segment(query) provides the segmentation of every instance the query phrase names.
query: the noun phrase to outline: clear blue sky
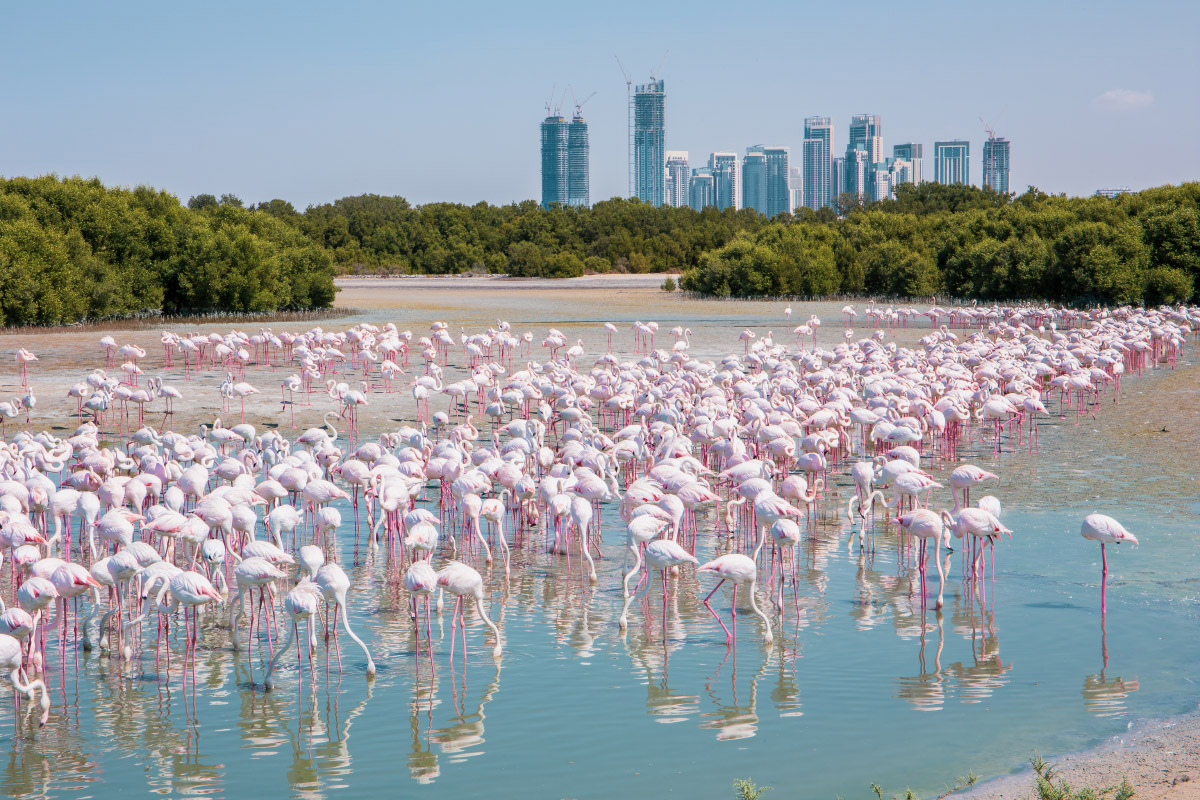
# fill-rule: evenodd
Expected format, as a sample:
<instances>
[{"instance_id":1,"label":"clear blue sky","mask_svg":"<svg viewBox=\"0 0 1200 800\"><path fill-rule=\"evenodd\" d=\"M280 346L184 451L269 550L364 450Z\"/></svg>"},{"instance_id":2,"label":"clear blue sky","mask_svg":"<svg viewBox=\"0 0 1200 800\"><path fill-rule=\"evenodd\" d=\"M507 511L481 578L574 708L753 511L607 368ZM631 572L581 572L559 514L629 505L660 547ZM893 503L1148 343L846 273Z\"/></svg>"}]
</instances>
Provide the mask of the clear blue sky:
<instances>
[{"instance_id":1,"label":"clear blue sky","mask_svg":"<svg viewBox=\"0 0 1200 800\"><path fill-rule=\"evenodd\" d=\"M970 138L972 182L979 183L983 117L1012 142L1012 187L1087 195L1100 186L1143 187L1200 178L1200 2L1184 2L743 2L737 3L559 2L91 2L4 3L1 8L0 175L79 174L122 185L151 184L180 195L232 192L251 202L280 196L300 206L366 192L403 195L413 201L506 202L540 197L538 129L552 86L572 86L581 97L598 92L583 109L591 128L593 201L625 193L626 94L614 55L642 82L666 55L667 149L689 150L695 166L714 150L739 150L756 143L789 145L797 162L806 115L833 116L836 148L842 150L851 113L881 114L886 153L896 141L923 141L928 161L934 139Z\"/></svg>"}]
</instances>

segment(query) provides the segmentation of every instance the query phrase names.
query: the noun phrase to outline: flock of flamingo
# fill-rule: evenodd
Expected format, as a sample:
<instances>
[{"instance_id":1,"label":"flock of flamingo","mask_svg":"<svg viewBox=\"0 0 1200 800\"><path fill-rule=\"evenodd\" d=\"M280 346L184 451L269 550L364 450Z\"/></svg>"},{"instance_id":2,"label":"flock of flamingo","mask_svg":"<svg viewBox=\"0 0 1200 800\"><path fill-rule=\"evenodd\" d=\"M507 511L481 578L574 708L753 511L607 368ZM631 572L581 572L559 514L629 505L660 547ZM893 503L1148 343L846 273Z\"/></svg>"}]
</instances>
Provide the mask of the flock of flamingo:
<instances>
[{"instance_id":1,"label":"flock of flamingo","mask_svg":"<svg viewBox=\"0 0 1200 800\"><path fill-rule=\"evenodd\" d=\"M376 673L369 647L348 624L350 578L339 562L338 538L352 532L402 576L418 658L434 659L431 618L452 595L451 661L459 629L464 659L471 607L491 635L494 657L501 656L505 636L487 612L488 587L521 567L517 547L561 555L582 580L595 584L604 524L624 527L628 549L617 627L623 632L658 578L664 605L682 581L715 582L702 601L735 647L741 590L767 647L788 607L784 591L795 588L796 551L839 480L853 492L843 512L855 522L848 546L869 549L877 536L901 536L920 571L920 603L940 610L951 561L941 548L960 551L964 584L984 593L986 568L1007 528L996 496L971 501L971 491L1000 476L957 459L964 442L1036 450L1039 417L1092 415L1119 398L1121 379L1179 358L1200 314L1197 308L1075 310L1038 306L868 311L868 329L851 327L857 314L846 306L842 341L818 345L819 318L795 326L789 341L744 330L732 352L707 359L694 352L689 329L674 328L670 349L656 349L657 323L634 322L631 352L613 353L618 326L605 323L606 349L588 365L585 345L552 328L542 340L544 361L533 357L534 334L515 335L508 323L455 338L444 322L419 337L392 324L290 333L163 334L162 370L179 370L177 387L143 376L151 361L145 349L103 337L105 367L91 370L69 389L80 422L70 437L22 431L0 442L0 564L7 560L7 586L0 576L0 669L46 723L52 707L48 685L78 671L78 648L98 649L115 659L153 661L169 681L174 657L194 714L198 630L227 631L229 648L266 667L255 685L274 686L293 647L300 672L322 642L341 659L339 628L363 650L367 678ZM328 397L341 406L293 438L246 423L245 399L260 392L245 380L279 366L296 369L279 386L294 429L294 409ZM224 406L238 402L239 423L228 427L219 419L191 434L167 430L175 400L212 395L217 378ZM399 407L405 381L417 412L410 424L359 439L358 414L363 406ZM1097 512L1082 520L1081 536L1101 544L1101 610L1106 613L1107 546L1138 540L1113 518ZM35 407L29 379L38 357L23 348L16 353L24 395L0 409L10 419ZM913 348L889 340L887 327L913 324L924 315L931 327ZM725 583L733 589L729 625L711 602ZM146 409L165 400L164 431L145 425ZM940 582L935 595L925 581L929 544ZM931 497L949 489L951 507L934 510ZM700 527L696 517L712 513L717 523ZM955 464L939 479L934 465ZM439 394L447 408L430 409Z\"/></svg>"}]
</instances>

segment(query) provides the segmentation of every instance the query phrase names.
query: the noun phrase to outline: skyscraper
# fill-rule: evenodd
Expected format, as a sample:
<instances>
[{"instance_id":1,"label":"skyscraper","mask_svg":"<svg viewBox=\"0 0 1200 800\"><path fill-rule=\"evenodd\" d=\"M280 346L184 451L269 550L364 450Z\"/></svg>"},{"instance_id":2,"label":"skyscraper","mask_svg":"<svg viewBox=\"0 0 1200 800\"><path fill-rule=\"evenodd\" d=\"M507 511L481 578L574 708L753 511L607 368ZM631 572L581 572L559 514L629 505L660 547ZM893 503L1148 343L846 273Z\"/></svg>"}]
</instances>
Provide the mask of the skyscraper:
<instances>
[{"instance_id":1,"label":"skyscraper","mask_svg":"<svg viewBox=\"0 0 1200 800\"><path fill-rule=\"evenodd\" d=\"M791 210L793 212L804 206L803 181L803 169L799 167L790 166L788 171L789 177L789 186Z\"/></svg>"},{"instance_id":2,"label":"skyscraper","mask_svg":"<svg viewBox=\"0 0 1200 800\"><path fill-rule=\"evenodd\" d=\"M696 211L702 211L705 207L716 206L715 180L710 168L700 168L692 171L688 191L688 206Z\"/></svg>"},{"instance_id":3,"label":"skyscraper","mask_svg":"<svg viewBox=\"0 0 1200 800\"><path fill-rule=\"evenodd\" d=\"M888 199L894 199L896 187L905 183L915 183L913 163L910 159L896 158L890 158L885 161L887 176Z\"/></svg>"},{"instance_id":4,"label":"skyscraper","mask_svg":"<svg viewBox=\"0 0 1200 800\"><path fill-rule=\"evenodd\" d=\"M566 205L568 198L568 128L566 120L560 115L547 116L541 125L542 176L542 207L547 208L556 205Z\"/></svg>"},{"instance_id":5,"label":"skyscraper","mask_svg":"<svg viewBox=\"0 0 1200 800\"><path fill-rule=\"evenodd\" d=\"M867 185L868 189L867 198L874 202L882 201L891 197L892 190L890 165L886 162L894 161L894 159L888 159L883 162L878 162L869 166Z\"/></svg>"},{"instance_id":6,"label":"skyscraper","mask_svg":"<svg viewBox=\"0 0 1200 800\"><path fill-rule=\"evenodd\" d=\"M919 185L923 180L923 144L912 142L894 145L893 150L893 158L910 162L911 181L906 181Z\"/></svg>"},{"instance_id":7,"label":"skyscraper","mask_svg":"<svg viewBox=\"0 0 1200 800\"><path fill-rule=\"evenodd\" d=\"M803 151L804 189L804 206L814 210L829 206L833 196L831 184L831 157L833 150L833 126L830 118L813 116L805 119Z\"/></svg>"},{"instance_id":8,"label":"skyscraper","mask_svg":"<svg viewBox=\"0 0 1200 800\"><path fill-rule=\"evenodd\" d=\"M567 128L567 153L568 157L567 174L567 204L572 206L590 207L590 150L587 124L577 111Z\"/></svg>"},{"instance_id":9,"label":"skyscraper","mask_svg":"<svg viewBox=\"0 0 1200 800\"><path fill-rule=\"evenodd\" d=\"M740 210L742 201L741 180L737 154L732 152L715 152L710 155L708 167L712 172L716 197L716 205L720 211L730 207Z\"/></svg>"},{"instance_id":10,"label":"skyscraper","mask_svg":"<svg viewBox=\"0 0 1200 800\"><path fill-rule=\"evenodd\" d=\"M845 185L845 158L839 158L831 159L830 178L830 205L843 193L847 191Z\"/></svg>"},{"instance_id":11,"label":"skyscraper","mask_svg":"<svg viewBox=\"0 0 1200 800\"><path fill-rule=\"evenodd\" d=\"M969 171L969 142L964 140L934 142L935 174L935 182L947 184L970 184Z\"/></svg>"},{"instance_id":12,"label":"skyscraper","mask_svg":"<svg viewBox=\"0 0 1200 800\"><path fill-rule=\"evenodd\" d=\"M687 151L666 151L666 205L678 207L686 207L689 203L689 163Z\"/></svg>"},{"instance_id":13,"label":"skyscraper","mask_svg":"<svg viewBox=\"0 0 1200 800\"><path fill-rule=\"evenodd\" d=\"M882 148L882 133L880 117L876 115L855 115L851 117L847 147L847 154L856 149L865 149L868 155L867 162L871 164L883 161Z\"/></svg>"},{"instance_id":14,"label":"skyscraper","mask_svg":"<svg viewBox=\"0 0 1200 800\"><path fill-rule=\"evenodd\" d=\"M782 146L772 146L763 148L765 161L766 185L766 209L764 213L772 218L781 213L792 211L789 183L789 148Z\"/></svg>"},{"instance_id":15,"label":"skyscraper","mask_svg":"<svg viewBox=\"0 0 1200 800\"><path fill-rule=\"evenodd\" d=\"M852 194L860 201L875 199L869 196L869 189L870 171L872 164L869 159L869 152L865 149L861 147L852 150L848 149L844 159L843 174L841 192Z\"/></svg>"},{"instance_id":16,"label":"skyscraper","mask_svg":"<svg viewBox=\"0 0 1200 800\"><path fill-rule=\"evenodd\" d=\"M636 87L634 98L634 172L635 194L644 203L654 206L662 206L665 198L665 101L664 81L653 81Z\"/></svg>"},{"instance_id":17,"label":"skyscraper","mask_svg":"<svg viewBox=\"0 0 1200 800\"><path fill-rule=\"evenodd\" d=\"M1010 144L1008 140L993 136L984 142L983 153L983 175L982 179L984 187L990 187L998 193L1009 194L1009 164Z\"/></svg>"},{"instance_id":18,"label":"skyscraper","mask_svg":"<svg viewBox=\"0 0 1200 800\"><path fill-rule=\"evenodd\" d=\"M767 210L766 177L766 160L762 145L748 148L742 162L742 207L754 209L762 214L766 214Z\"/></svg>"}]
</instances>

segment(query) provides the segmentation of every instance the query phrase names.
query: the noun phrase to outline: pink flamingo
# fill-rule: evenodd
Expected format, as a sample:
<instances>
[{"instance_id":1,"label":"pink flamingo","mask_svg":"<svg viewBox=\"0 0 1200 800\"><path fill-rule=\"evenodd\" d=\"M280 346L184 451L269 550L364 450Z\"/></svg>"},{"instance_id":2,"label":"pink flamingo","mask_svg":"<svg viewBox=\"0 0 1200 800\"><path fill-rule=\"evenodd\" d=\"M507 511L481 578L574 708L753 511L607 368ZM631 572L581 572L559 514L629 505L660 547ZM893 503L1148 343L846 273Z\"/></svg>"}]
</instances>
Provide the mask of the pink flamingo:
<instances>
[{"instance_id":1,"label":"pink flamingo","mask_svg":"<svg viewBox=\"0 0 1200 800\"><path fill-rule=\"evenodd\" d=\"M1102 577L1101 606L1102 616L1106 614L1106 585L1108 573L1105 544L1118 544L1122 542L1130 542L1136 546L1138 542L1137 538L1126 530L1123 525L1113 518L1102 514L1091 514L1084 519L1081 528L1081 535L1086 539L1099 542L1101 546L1102 556Z\"/></svg>"},{"instance_id":2,"label":"pink flamingo","mask_svg":"<svg viewBox=\"0 0 1200 800\"><path fill-rule=\"evenodd\" d=\"M30 351L24 348L19 348L16 353L16 362L20 365L21 375L21 389L28 389L28 380L27 371L29 362L39 361L37 356Z\"/></svg>"},{"instance_id":3,"label":"pink flamingo","mask_svg":"<svg viewBox=\"0 0 1200 800\"><path fill-rule=\"evenodd\" d=\"M34 697L34 691L40 689L41 695L39 700L42 710L39 725L45 725L48 718L50 703L47 687L43 681L38 679L25 683L20 679L23 671L23 656L21 643L15 637L5 634L0 634L0 671L6 674L15 691L26 696L31 702Z\"/></svg>"},{"instance_id":4,"label":"pink flamingo","mask_svg":"<svg viewBox=\"0 0 1200 800\"><path fill-rule=\"evenodd\" d=\"M699 566L697 572L712 572L721 578L712 591L704 598L703 602L725 632L727 646L736 642L737 587L743 585L747 587L751 607L756 615L762 620L764 627L764 641L768 646L774 643L770 621L757 604L755 597L755 590L757 570L754 560L744 554L730 553L719 557ZM710 604L711 597L727 580L733 583L733 599L731 609L732 632L725 625Z\"/></svg>"},{"instance_id":5,"label":"pink flamingo","mask_svg":"<svg viewBox=\"0 0 1200 800\"><path fill-rule=\"evenodd\" d=\"M453 659L454 627L461 624L464 658L466 654L466 623L462 608L464 598L470 597L474 600L477 611L485 623L492 631L496 638L496 644L492 651L494 659L502 655L502 645L500 633L497 627L487 614L483 606L483 585L482 576L474 568L457 561L449 561L437 574L437 585L456 596L455 608L452 620L452 646L451 659Z\"/></svg>"},{"instance_id":6,"label":"pink flamingo","mask_svg":"<svg viewBox=\"0 0 1200 800\"><path fill-rule=\"evenodd\" d=\"M271 659L264 680L264 689L271 690L274 685L274 672L281 658L298 639L300 622L304 621L308 623L308 634L307 638L310 668L310 676L316 676L312 663L312 644L314 637L312 626L312 619L318 612L321 600L320 592L311 581L301 581L285 597L284 608L292 622L287 638L282 646ZM298 645L297 661L301 682L303 678L302 665L302 655Z\"/></svg>"},{"instance_id":7,"label":"pink flamingo","mask_svg":"<svg viewBox=\"0 0 1200 800\"><path fill-rule=\"evenodd\" d=\"M944 530L942 516L926 508L920 508L899 516L895 521L910 534L920 539L920 547L918 558L922 600L922 607L925 601L926 549L927 540L933 539L935 544L935 562L940 580L939 593L934 609L941 609L944 603L944 594L945 576L940 555L940 548Z\"/></svg>"}]
</instances>

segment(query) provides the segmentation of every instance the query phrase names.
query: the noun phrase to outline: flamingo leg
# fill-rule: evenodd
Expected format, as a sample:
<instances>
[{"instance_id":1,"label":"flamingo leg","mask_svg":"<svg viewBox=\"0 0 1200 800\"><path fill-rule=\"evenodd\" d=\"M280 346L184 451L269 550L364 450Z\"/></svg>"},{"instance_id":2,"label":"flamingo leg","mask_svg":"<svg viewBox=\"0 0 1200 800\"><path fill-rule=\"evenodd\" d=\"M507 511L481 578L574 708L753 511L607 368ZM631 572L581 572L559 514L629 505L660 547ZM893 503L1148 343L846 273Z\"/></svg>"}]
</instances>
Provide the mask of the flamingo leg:
<instances>
[{"instance_id":1,"label":"flamingo leg","mask_svg":"<svg viewBox=\"0 0 1200 800\"><path fill-rule=\"evenodd\" d=\"M722 579L704 599L703 603L709 611L718 622L722 628L726 635L726 645L730 644L733 640L732 635L721 618L711 606L710 599L724 583L726 579Z\"/></svg>"}]
</instances>

